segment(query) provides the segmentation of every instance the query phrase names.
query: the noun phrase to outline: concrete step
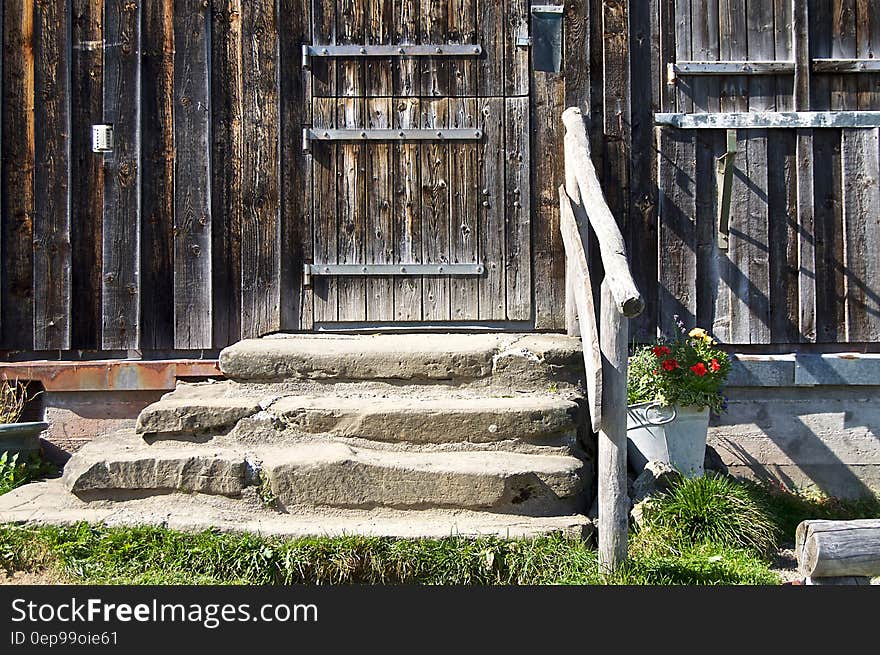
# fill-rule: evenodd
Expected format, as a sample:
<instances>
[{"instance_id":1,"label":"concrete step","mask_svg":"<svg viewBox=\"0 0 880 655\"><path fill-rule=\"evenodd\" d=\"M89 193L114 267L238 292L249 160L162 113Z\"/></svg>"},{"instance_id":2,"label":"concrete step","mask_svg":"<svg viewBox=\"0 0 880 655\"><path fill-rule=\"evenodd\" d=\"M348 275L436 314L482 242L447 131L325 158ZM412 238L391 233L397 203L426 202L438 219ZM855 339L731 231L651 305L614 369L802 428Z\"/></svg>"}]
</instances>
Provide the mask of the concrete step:
<instances>
[{"instance_id":1,"label":"concrete step","mask_svg":"<svg viewBox=\"0 0 880 655\"><path fill-rule=\"evenodd\" d=\"M113 527L151 525L186 531L216 530L289 537L363 535L405 538L431 538L493 536L503 538L528 538L559 532L573 538L590 538L595 531L592 522L582 514L542 517L534 517L463 510L403 510L388 508L334 510L328 509L282 513L266 507L258 498L255 487L248 487L239 498L177 493L129 499L123 502L108 500L86 502L67 492L59 479L23 485L0 497L0 522L29 525L69 525L84 521Z\"/></svg>"},{"instance_id":2,"label":"concrete step","mask_svg":"<svg viewBox=\"0 0 880 655\"><path fill-rule=\"evenodd\" d=\"M123 432L92 442L75 454L64 468L63 481L67 490L84 498L129 498L135 495L174 491L231 496L240 495L248 486L265 485L283 508L308 507L362 508L381 507L412 508L459 508L534 515L568 514L576 509L584 481L581 472L584 462L574 457L485 451L469 452L407 452L375 450L327 440L245 450L160 441L149 446L132 432Z\"/></svg>"},{"instance_id":3,"label":"concrete step","mask_svg":"<svg viewBox=\"0 0 880 655\"><path fill-rule=\"evenodd\" d=\"M436 444L462 443L487 444L513 440L536 443L570 442L577 428L580 409L576 402L563 394L521 394L501 396L425 389L418 395L393 390L391 395L381 395L348 387L311 393L267 391L261 396L247 397L236 382L184 385L142 411L137 421L137 433L144 435L217 435L229 433L236 425L240 427L231 435L246 442L253 441L247 431L265 431L265 424L291 438L304 435L323 435L333 437L349 437L389 443ZM262 424L241 421L259 414Z\"/></svg>"},{"instance_id":4,"label":"concrete step","mask_svg":"<svg viewBox=\"0 0 880 655\"><path fill-rule=\"evenodd\" d=\"M442 381L463 383L481 380L503 385L526 388L545 387L548 381L575 383L582 372L580 340L562 335L483 333L475 334L276 335L257 339L245 340L224 349L220 355L220 368L227 377L237 380L279 381L284 380L395 380L426 383Z\"/></svg>"}]
</instances>

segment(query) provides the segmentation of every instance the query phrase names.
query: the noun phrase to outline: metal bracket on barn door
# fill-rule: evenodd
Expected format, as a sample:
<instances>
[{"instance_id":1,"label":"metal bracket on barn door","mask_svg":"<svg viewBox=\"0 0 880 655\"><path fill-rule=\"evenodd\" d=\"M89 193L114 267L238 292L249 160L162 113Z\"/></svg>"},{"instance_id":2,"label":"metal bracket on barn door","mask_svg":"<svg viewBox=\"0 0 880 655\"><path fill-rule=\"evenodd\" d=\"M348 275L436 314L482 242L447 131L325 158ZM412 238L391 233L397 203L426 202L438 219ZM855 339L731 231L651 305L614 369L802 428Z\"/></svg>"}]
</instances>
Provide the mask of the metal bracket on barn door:
<instances>
[{"instance_id":1,"label":"metal bracket on barn door","mask_svg":"<svg viewBox=\"0 0 880 655\"><path fill-rule=\"evenodd\" d=\"M479 56L482 52L482 47L477 44L432 44L414 45L403 44L395 45L302 45L302 68L309 68L311 57L338 57L342 58L365 57L391 57L400 56L413 57L428 56L432 57L457 56Z\"/></svg>"},{"instance_id":2,"label":"metal bracket on barn door","mask_svg":"<svg viewBox=\"0 0 880 655\"><path fill-rule=\"evenodd\" d=\"M304 264L304 286L311 286L311 276L411 276L422 275L445 276L484 275L486 267L482 264Z\"/></svg>"},{"instance_id":3,"label":"metal bracket on barn door","mask_svg":"<svg viewBox=\"0 0 880 655\"><path fill-rule=\"evenodd\" d=\"M481 129L465 128L419 129L341 129L303 128L303 151L310 151L312 141L396 141L400 142L413 141L471 141L480 140L483 135Z\"/></svg>"},{"instance_id":4,"label":"metal bracket on barn door","mask_svg":"<svg viewBox=\"0 0 880 655\"><path fill-rule=\"evenodd\" d=\"M729 225L735 158L738 150L737 141L737 131L729 128L726 132L726 152L717 161L718 168L717 173L718 185L718 249L724 251L728 250L729 244Z\"/></svg>"}]
</instances>

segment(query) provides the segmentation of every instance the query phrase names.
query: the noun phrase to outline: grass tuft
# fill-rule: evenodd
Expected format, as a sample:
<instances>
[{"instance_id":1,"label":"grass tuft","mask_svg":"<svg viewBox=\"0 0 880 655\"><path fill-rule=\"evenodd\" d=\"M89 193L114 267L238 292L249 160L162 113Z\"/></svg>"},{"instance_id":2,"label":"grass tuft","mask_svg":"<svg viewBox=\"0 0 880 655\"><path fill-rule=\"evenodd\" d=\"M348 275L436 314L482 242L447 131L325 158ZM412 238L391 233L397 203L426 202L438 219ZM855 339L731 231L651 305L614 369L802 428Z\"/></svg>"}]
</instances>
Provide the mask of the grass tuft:
<instances>
[{"instance_id":1,"label":"grass tuft","mask_svg":"<svg viewBox=\"0 0 880 655\"><path fill-rule=\"evenodd\" d=\"M680 553L690 547L710 545L746 550L760 557L768 557L775 550L778 530L762 500L752 489L729 478L713 474L697 478L682 478L666 493L649 502L644 511L644 523L639 535L639 543L645 552Z\"/></svg>"}]
</instances>

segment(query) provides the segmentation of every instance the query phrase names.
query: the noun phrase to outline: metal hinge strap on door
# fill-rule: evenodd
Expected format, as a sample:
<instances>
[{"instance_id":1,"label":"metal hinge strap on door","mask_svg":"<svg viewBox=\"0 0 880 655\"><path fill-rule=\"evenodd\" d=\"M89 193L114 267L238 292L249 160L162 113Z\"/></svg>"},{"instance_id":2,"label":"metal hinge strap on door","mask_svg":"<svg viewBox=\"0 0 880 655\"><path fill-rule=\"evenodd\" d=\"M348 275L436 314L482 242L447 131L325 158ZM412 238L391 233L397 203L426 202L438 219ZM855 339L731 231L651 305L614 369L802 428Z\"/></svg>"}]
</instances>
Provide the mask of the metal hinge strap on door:
<instances>
[{"instance_id":1,"label":"metal hinge strap on door","mask_svg":"<svg viewBox=\"0 0 880 655\"><path fill-rule=\"evenodd\" d=\"M312 141L396 141L400 142L415 141L473 141L482 139L482 130L472 128L414 129L341 129L303 128L303 150L310 151Z\"/></svg>"},{"instance_id":2,"label":"metal hinge strap on door","mask_svg":"<svg viewBox=\"0 0 880 655\"><path fill-rule=\"evenodd\" d=\"M477 56L482 55L482 46L475 44L430 44L416 45L403 44L395 45L302 45L302 68L308 68L312 57L391 57L400 56L412 57Z\"/></svg>"},{"instance_id":3,"label":"metal hinge strap on door","mask_svg":"<svg viewBox=\"0 0 880 655\"><path fill-rule=\"evenodd\" d=\"M482 264L458 264L304 264L304 277L306 286L310 286L311 276L416 276L420 275L445 276L483 275L486 267Z\"/></svg>"}]
</instances>

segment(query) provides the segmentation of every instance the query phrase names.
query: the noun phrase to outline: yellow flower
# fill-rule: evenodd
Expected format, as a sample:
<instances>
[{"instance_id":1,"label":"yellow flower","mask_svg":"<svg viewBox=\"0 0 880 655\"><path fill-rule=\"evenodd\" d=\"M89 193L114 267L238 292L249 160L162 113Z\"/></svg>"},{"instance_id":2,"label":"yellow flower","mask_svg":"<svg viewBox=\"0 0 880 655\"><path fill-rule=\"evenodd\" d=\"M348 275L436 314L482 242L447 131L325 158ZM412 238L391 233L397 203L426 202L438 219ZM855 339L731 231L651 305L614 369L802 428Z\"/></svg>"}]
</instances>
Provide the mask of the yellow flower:
<instances>
[{"instance_id":1,"label":"yellow flower","mask_svg":"<svg viewBox=\"0 0 880 655\"><path fill-rule=\"evenodd\" d=\"M702 328L694 327L689 333L689 337L696 338L701 340L705 343L709 345L713 345L717 342Z\"/></svg>"}]
</instances>

